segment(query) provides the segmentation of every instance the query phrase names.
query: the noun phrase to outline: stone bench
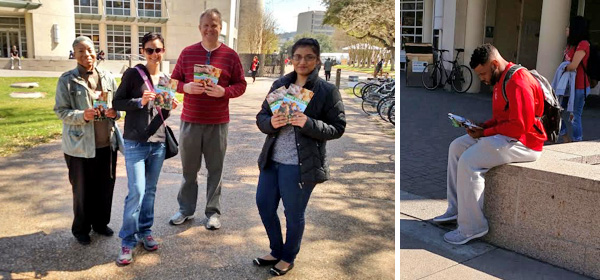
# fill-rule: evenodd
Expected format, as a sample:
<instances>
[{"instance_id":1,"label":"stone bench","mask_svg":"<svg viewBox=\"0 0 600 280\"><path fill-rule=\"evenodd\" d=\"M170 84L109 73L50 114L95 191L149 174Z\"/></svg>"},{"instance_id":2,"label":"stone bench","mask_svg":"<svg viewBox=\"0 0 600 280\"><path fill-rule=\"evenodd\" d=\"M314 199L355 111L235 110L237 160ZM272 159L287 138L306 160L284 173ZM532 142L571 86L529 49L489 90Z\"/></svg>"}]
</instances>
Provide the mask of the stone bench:
<instances>
[{"instance_id":1,"label":"stone bench","mask_svg":"<svg viewBox=\"0 0 600 280\"><path fill-rule=\"evenodd\" d=\"M486 176L484 210L489 221L490 231L485 240L495 245L580 273L596 278L600 278L600 141L582 142L545 146L543 154L537 162L509 164L491 169Z\"/></svg>"}]
</instances>

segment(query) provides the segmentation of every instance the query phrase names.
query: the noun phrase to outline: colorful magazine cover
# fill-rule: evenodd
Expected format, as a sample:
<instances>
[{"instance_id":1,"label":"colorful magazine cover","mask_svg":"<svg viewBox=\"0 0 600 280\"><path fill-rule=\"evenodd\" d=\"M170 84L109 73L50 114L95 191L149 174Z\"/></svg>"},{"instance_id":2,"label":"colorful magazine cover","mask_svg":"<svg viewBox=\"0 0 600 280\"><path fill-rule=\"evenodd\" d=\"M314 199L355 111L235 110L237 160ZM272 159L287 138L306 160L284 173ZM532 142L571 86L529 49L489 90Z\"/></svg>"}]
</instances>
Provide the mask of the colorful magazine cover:
<instances>
[{"instance_id":1,"label":"colorful magazine cover","mask_svg":"<svg viewBox=\"0 0 600 280\"><path fill-rule=\"evenodd\" d=\"M106 92L99 91L95 91L95 95L93 97L93 108L95 109L96 113L94 119L94 121L102 121L107 119L106 115L105 114L108 109L107 97L108 93Z\"/></svg>"},{"instance_id":2,"label":"colorful magazine cover","mask_svg":"<svg viewBox=\"0 0 600 280\"><path fill-rule=\"evenodd\" d=\"M287 90L284 85L280 87L267 95L266 99L274 115L277 111L278 111L280 107Z\"/></svg>"},{"instance_id":3,"label":"colorful magazine cover","mask_svg":"<svg viewBox=\"0 0 600 280\"><path fill-rule=\"evenodd\" d=\"M194 67L194 82L199 83L205 86L209 84L217 84L222 70L211 65L207 65L195 64Z\"/></svg>"},{"instance_id":4,"label":"colorful magazine cover","mask_svg":"<svg viewBox=\"0 0 600 280\"><path fill-rule=\"evenodd\" d=\"M154 105L162 108L167 110L171 110L177 87L179 81L174 79L170 79L168 85L160 83L155 87L155 91L156 95L154 101Z\"/></svg>"},{"instance_id":5,"label":"colorful magazine cover","mask_svg":"<svg viewBox=\"0 0 600 280\"><path fill-rule=\"evenodd\" d=\"M314 95L314 92L294 84L291 84L288 89L286 95L285 95L282 103L287 104L281 106L286 106L288 111L287 114L289 119L291 119L293 113L297 111L304 112L308 104Z\"/></svg>"}]
</instances>

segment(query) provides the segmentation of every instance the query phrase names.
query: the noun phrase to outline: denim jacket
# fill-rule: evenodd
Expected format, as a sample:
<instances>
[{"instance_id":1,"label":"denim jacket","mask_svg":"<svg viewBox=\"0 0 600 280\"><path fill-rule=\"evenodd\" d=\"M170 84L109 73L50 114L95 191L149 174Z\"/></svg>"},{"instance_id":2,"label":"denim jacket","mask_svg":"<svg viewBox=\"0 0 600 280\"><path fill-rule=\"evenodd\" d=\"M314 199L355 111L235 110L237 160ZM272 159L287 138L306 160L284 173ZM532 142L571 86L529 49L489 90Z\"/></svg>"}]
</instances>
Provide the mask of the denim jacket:
<instances>
[{"instance_id":1,"label":"denim jacket","mask_svg":"<svg viewBox=\"0 0 600 280\"><path fill-rule=\"evenodd\" d=\"M62 137L62 148L65 154L76 157L87 158L95 158L95 144L94 121L85 122L84 117L84 110L93 106L91 102L92 91L88 86L86 82L81 76L77 68L62 74L58 81L56 92L54 111L63 122ZM112 108L112 99L117 87L116 81L110 72L96 68L104 91L108 92L107 100L109 108ZM109 118L110 139L111 149L114 151L118 149L117 135L115 135L115 125L114 121L121 117L118 111L117 116L114 120Z\"/></svg>"}]
</instances>

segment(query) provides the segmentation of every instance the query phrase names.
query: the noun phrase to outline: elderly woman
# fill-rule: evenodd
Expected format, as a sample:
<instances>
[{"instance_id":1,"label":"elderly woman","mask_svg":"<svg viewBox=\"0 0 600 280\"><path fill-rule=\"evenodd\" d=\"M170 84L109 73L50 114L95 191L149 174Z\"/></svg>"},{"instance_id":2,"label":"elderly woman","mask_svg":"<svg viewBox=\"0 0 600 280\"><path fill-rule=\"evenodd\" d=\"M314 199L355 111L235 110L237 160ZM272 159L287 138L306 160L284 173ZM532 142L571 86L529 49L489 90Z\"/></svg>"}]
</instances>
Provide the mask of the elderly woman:
<instances>
[{"instance_id":1,"label":"elderly woman","mask_svg":"<svg viewBox=\"0 0 600 280\"><path fill-rule=\"evenodd\" d=\"M73 198L74 220L72 226L72 233L80 244L87 245L91 242L89 234L91 229L100 235L113 236L113 230L107 226L110 221L113 192L115 182L118 141L119 134L115 134L114 122L120 115L112 108L111 99L117 88L117 83L111 74L95 67L96 55L93 42L87 37L81 36L76 38L73 44L74 55L77 62L76 68L62 74L57 85L54 111L63 122L62 139L62 147L69 172L69 178L73 191ZM100 110L95 110L93 104L101 96L107 97L104 102L109 108L100 116Z\"/></svg>"},{"instance_id":2,"label":"elderly woman","mask_svg":"<svg viewBox=\"0 0 600 280\"><path fill-rule=\"evenodd\" d=\"M317 184L326 181L329 175L326 153L326 142L341 137L345 130L346 123L344 108L340 94L335 86L318 77L317 65L320 57L320 46L316 39L302 38L295 43L292 48L294 71L274 82L270 92L282 86L288 87L293 84L315 92L304 112L298 111L294 112L290 124L286 115L279 113L273 115L267 101L263 102L261 111L257 114L257 126L267 136L258 161L260 172L256 200L260 216L269 238L271 253L252 261L258 266L274 265L270 270L271 274L278 276L283 275L293 268L295 258L299 251L305 224L304 214L312 191ZM286 237L284 243L277 209L281 199L285 208L286 224Z\"/></svg>"}]
</instances>

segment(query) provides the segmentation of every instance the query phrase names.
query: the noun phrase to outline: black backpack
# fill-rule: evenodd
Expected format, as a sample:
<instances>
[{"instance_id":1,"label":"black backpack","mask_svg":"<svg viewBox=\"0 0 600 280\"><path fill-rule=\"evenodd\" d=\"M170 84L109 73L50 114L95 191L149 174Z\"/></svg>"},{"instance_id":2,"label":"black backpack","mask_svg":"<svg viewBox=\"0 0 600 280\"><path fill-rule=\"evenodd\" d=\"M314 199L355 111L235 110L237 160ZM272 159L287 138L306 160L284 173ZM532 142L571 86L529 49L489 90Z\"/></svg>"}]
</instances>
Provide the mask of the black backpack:
<instances>
[{"instance_id":1,"label":"black backpack","mask_svg":"<svg viewBox=\"0 0 600 280\"><path fill-rule=\"evenodd\" d=\"M535 70L531 70L531 71L520 65L513 65L507 72L503 82L502 89L503 98L506 100L505 112L509 106L505 88L508 82L515 72L521 69L527 70L539 83L544 93L544 108L542 116L536 116L536 118L540 119L542 123L547 136L547 141L555 143L557 142L561 126L561 116L563 109L558 101L558 99L551 85L546 78L541 75ZM534 128L541 134L544 132L534 124Z\"/></svg>"},{"instance_id":2,"label":"black backpack","mask_svg":"<svg viewBox=\"0 0 600 280\"><path fill-rule=\"evenodd\" d=\"M590 53L588 57L587 65L587 69L582 62L581 65L587 75L587 79L589 76L589 83L591 88L593 88L597 85L600 80L600 57L599 48L595 45L590 45ZM586 94L587 96L587 91Z\"/></svg>"}]
</instances>

